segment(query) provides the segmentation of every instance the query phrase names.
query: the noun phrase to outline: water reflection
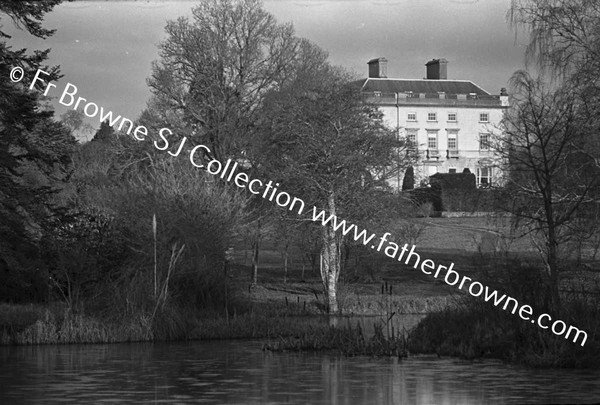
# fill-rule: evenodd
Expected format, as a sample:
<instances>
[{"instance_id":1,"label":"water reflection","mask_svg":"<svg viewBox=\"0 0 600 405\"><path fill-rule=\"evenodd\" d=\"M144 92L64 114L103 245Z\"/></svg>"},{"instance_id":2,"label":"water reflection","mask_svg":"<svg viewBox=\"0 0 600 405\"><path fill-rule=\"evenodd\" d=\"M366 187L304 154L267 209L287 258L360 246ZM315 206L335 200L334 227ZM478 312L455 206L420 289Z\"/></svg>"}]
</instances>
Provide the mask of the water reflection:
<instances>
[{"instance_id":1,"label":"water reflection","mask_svg":"<svg viewBox=\"0 0 600 405\"><path fill-rule=\"evenodd\" d=\"M474 363L428 357L417 357L402 361L396 359L346 358L330 355L261 352L259 342L214 342L18 347L0 347L0 403L99 403L103 402L166 403L206 403L261 404L298 403L321 404L398 404L573 403L596 402L600 396L599 372L554 370L529 370L488 361Z\"/></svg>"}]
</instances>

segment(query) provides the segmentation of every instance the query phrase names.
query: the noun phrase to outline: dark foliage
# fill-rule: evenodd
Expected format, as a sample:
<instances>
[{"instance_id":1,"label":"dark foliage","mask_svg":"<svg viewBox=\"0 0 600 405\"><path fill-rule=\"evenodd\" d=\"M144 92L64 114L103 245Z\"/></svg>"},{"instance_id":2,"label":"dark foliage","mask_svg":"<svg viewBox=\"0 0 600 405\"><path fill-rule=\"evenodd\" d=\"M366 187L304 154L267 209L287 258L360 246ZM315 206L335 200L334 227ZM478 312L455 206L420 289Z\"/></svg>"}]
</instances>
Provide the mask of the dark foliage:
<instances>
[{"instance_id":1,"label":"dark foliage","mask_svg":"<svg viewBox=\"0 0 600 405\"><path fill-rule=\"evenodd\" d=\"M403 191L410 190L414 189L415 179L414 174L414 170L413 166L409 166L406 171L403 179L402 188Z\"/></svg>"},{"instance_id":2,"label":"dark foliage","mask_svg":"<svg viewBox=\"0 0 600 405\"><path fill-rule=\"evenodd\" d=\"M51 219L61 214L64 205L59 196L70 174L71 154L75 145L75 140L63 125L53 120L53 111L41 106L38 93L42 84L38 83L37 91L30 91L24 83L30 82L38 68L48 72L47 80L55 80L59 78L58 68L43 65L49 51L36 51L28 55L24 49L14 51L4 42L0 42L0 77L9 78L12 67L20 67L24 70L25 80L17 84L7 79L0 81L0 269L4 282L1 298L9 301L37 300L46 299L47 279L44 275L43 264L40 260L38 241L47 233L52 231ZM54 7L59 1L38 2L28 1L19 2L14 1L0 3L0 12L9 16L17 25L26 28L32 35L44 38L53 32L40 27L43 15ZM9 38L5 33L0 32L0 37Z\"/></svg>"},{"instance_id":3,"label":"dark foliage","mask_svg":"<svg viewBox=\"0 0 600 405\"><path fill-rule=\"evenodd\" d=\"M115 131L110 125L108 119L107 121L102 122L97 132L96 132L92 141L99 141L108 142L115 141L117 136Z\"/></svg>"}]
</instances>

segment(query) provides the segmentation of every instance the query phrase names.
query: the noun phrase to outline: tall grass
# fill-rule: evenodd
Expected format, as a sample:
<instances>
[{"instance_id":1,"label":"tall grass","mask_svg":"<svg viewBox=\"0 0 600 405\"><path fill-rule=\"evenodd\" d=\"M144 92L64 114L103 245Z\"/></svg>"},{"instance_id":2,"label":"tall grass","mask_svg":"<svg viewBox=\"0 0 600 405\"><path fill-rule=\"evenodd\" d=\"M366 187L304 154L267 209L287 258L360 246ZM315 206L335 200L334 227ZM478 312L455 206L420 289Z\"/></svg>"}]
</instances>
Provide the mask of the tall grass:
<instances>
[{"instance_id":1,"label":"tall grass","mask_svg":"<svg viewBox=\"0 0 600 405\"><path fill-rule=\"evenodd\" d=\"M359 322L355 328L348 322L347 326L339 328L335 327L322 328L318 330L312 330L292 337L280 338L275 342L266 343L263 349L274 351L330 351L339 353L349 356L363 355L374 356L386 356L407 357L407 339L405 333L397 332L386 336L384 330L385 324L381 322L374 325L374 334L370 337L365 336Z\"/></svg>"},{"instance_id":2,"label":"tall grass","mask_svg":"<svg viewBox=\"0 0 600 405\"><path fill-rule=\"evenodd\" d=\"M149 325L149 319L144 317L123 319L119 322L109 322L96 318L74 313L64 307L58 307L50 308L32 305L22 306L4 304L0 306L0 344L49 344L72 343L103 343L153 340L152 329Z\"/></svg>"},{"instance_id":3,"label":"tall grass","mask_svg":"<svg viewBox=\"0 0 600 405\"><path fill-rule=\"evenodd\" d=\"M327 323L323 318L310 316L289 316L258 312L235 313L227 319L221 313L194 311L171 306L167 306L157 312L153 319L149 314L139 313L135 316L108 319L72 313L66 308L51 309L32 305L22 306L3 304L0 307L0 344L55 344L78 343L103 343L147 341L215 339L241 339L272 338L301 335L311 331L320 331L327 328Z\"/></svg>"}]
</instances>

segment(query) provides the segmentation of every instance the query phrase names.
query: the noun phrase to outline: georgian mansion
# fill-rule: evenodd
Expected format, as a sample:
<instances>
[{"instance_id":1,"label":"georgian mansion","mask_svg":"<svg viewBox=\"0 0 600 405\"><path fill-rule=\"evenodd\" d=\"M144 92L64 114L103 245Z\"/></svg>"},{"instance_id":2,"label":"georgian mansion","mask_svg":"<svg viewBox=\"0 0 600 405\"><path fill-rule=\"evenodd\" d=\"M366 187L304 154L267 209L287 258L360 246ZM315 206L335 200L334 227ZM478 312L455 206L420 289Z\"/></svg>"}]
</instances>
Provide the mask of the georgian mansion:
<instances>
[{"instance_id":1,"label":"georgian mansion","mask_svg":"<svg viewBox=\"0 0 600 405\"><path fill-rule=\"evenodd\" d=\"M384 115L384 121L393 128L397 128L399 136L406 137L410 147L417 149L419 160L414 168L416 185L428 181L429 176L438 173L460 173L467 169L475 175L478 186L489 186L497 183L500 179L500 169L498 165L498 156L491 150L489 142L492 135L498 134L504 110L508 107L508 96L504 88L499 95L492 95L469 80L447 80L447 63L446 59L435 59L426 63L426 79L395 79L387 77L387 61L384 57L369 61L369 76L362 84L361 90L367 97L368 101L378 106ZM401 189L403 172L389 184L397 190Z\"/></svg>"}]
</instances>

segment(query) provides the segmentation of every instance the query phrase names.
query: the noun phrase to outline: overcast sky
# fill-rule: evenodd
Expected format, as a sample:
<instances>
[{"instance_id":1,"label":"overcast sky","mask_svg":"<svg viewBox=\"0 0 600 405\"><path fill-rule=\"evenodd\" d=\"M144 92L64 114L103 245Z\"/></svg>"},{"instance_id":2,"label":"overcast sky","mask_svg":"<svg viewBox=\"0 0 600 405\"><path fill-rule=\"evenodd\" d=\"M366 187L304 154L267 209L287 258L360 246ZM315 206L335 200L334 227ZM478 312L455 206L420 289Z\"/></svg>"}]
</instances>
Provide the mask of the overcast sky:
<instances>
[{"instance_id":1,"label":"overcast sky","mask_svg":"<svg viewBox=\"0 0 600 405\"><path fill-rule=\"evenodd\" d=\"M425 63L432 58L448 59L448 78L471 80L493 94L498 94L514 71L523 67L524 42L528 39L521 35L517 38L505 18L511 0L378 0L372 1L278 0L265 2L265 8L281 22L292 22L298 35L309 39L329 52L331 61L367 77L367 60L382 56L388 59L388 77L421 79L425 74ZM150 95L146 82L152 61L158 59L157 44L164 37L165 21L191 15L190 9L200 1L155 1L79 1L61 4L45 17L45 27L58 30L53 36L42 41L12 27L10 20L2 18L4 29L13 35L9 45L34 49L51 48L50 63L60 65L64 76L58 86L61 91L67 81L77 86L81 97L134 120L139 115ZM67 110L56 102L58 115ZM98 128L99 122L90 122Z\"/></svg>"}]
</instances>

